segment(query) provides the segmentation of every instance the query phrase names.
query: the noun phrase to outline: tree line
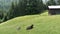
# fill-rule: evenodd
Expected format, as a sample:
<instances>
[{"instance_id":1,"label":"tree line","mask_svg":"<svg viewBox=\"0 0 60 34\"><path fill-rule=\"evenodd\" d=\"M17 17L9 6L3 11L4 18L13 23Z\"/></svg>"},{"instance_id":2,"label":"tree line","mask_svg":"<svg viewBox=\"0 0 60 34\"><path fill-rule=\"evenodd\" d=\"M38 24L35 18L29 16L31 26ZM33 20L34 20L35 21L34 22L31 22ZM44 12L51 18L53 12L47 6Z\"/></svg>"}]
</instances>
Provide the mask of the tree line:
<instances>
[{"instance_id":1,"label":"tree line","mask_svg":"<svg viewBox=\"0 0 60 34\"><path fill-rule=\"evenodd\" d=\"M50 0L46 2L48 3L44 4L42 0L19 0L17 3L17 0L14 4L14 2L11 3L11 7L10 7L8 12L5 12L1 10L0 13L0 22L3 22L8 20L19 16L30 15L38 14L39 12L39 14L43 12L43 11L48 9L48 7L46 6L53 5L60 5L60 0L57 1L57 2L53 0Z\"/></svg>"}]
</instances>

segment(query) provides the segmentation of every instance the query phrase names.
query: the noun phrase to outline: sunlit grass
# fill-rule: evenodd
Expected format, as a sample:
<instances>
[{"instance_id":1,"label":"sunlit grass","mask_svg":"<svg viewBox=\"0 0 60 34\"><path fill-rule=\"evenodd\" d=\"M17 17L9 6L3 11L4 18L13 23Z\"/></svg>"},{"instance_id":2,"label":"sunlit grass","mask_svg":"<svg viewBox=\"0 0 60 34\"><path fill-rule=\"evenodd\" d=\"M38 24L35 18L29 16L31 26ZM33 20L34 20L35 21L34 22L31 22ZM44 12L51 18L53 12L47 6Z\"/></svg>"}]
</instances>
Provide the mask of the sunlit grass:
<instances>
[{"instance_id":1,"label":"sunlit grass","mask_svg":"<svg viewBox=\"0 0 60 34\"><path fill-rule=\"evenodd\" d=\"M56 15L50 16L52 15L48 16L46 11L45 14L44 12L41 16L40 14L36 15L31 15L27 16L17 17L13 19L7 21L1 24L0 25L0 34L60 34L60 15ZM34 28L31 30L26 30L26 26L27 27L32 24L33 24L34 24ZM17 26L18 28L20 25L21 29L19 30L17 30Z\"/></svg>"}]
</instances>

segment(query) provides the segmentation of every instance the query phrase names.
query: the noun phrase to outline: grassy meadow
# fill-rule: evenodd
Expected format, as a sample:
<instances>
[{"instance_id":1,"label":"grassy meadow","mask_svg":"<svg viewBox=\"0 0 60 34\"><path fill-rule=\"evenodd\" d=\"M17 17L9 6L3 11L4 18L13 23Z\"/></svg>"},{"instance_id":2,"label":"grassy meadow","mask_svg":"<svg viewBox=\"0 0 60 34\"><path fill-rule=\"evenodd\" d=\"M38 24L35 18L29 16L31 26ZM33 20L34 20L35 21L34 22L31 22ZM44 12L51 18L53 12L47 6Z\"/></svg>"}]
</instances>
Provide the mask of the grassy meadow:
<instances>
[{"instance_id":1,"label":"grassy meadow","mask_svg":"<svg viewBox=\"0 0 60 34\"><path fill-rule=\"evenodd\" d=\"M28 15L20 17L17 17L12 19L0 24L0 34L60 34L60 15L52 15L54 16L48 15L48 12L43 12L45 13L34 15L29 15L28 17ZM34 28L30 30L26 30L27 27L31 25L32 23L34 26ZM21 27L21 29L19 30L17 30L17 27Z\"/></svg>"}]
</instances>

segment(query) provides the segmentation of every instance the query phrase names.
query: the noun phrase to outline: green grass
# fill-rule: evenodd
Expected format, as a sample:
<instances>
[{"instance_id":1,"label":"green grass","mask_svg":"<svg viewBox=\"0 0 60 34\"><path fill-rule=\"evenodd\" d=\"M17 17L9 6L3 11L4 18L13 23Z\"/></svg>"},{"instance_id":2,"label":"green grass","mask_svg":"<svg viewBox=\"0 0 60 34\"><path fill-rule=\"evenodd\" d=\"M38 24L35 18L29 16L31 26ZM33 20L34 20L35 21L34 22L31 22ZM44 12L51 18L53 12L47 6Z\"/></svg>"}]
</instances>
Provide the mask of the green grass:
<instances>
[{"instance_id":1,"label":"green grass","mask_svg":"<svg viewBox=\"0 0 60 34\"><path fill-rule=\"evenodd\" d=\"M47 9L44 13L40 14L40 16L48 16L48 11Z\"/></svg>"},{"instance_id":2,"label":"green grass","mask_svg":"<svg viewBox=\"0 0 60 34\"><path fill-rule=\"evenodd\" d=\"M32 15L19 17L9 20L8 21L1 24L0 25L0 34L60 34L60 15L47 16L45 16L46 13L41 14L43 15ZM34 24L34 28L31 30L26 30L26 27L31 26L29 25ZM18 27L20 26L22 28L19 30L15 29Z\"/></svg>"}]
</instances>

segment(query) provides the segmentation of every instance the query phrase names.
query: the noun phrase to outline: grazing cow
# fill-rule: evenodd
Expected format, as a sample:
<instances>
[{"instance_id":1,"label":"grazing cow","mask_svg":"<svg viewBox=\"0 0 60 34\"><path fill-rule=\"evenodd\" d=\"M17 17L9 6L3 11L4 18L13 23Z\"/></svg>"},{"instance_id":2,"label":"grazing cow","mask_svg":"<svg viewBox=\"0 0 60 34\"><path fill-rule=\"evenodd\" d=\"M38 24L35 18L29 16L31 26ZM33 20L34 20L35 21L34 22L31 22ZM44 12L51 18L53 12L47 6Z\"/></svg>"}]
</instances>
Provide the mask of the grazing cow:
<instances>
[{"instance_id":1,"label":"grazing cow","mask_svg":"<svg viewBox=\"0 0 60 34\"><path fill-rule=\"evenodd\" d=\"M29 25L26 30L30 30L33 29L33 23L30 27Z\"/></svg>"}]
</instances>

